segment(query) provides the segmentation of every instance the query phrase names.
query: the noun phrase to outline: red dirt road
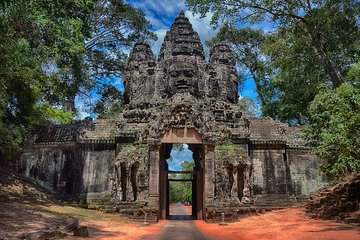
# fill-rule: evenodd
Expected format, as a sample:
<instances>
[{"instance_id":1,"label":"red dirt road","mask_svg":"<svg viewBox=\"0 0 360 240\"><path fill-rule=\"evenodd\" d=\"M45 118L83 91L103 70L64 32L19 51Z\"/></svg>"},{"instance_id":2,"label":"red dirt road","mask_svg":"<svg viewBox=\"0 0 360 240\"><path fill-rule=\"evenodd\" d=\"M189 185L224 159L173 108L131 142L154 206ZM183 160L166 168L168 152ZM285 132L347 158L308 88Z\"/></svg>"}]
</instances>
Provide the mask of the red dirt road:
<instances>
[{"instance_id":1,"label":"red dirt road","mask_svg":"<svg viewBox=\"0 0 360 240\"><path fill-rule=\"evenodd\" d=\"M174 220L160 221L162 227L158 227L157 224L149 227L147 230L153 233L140 238L143 239L211 239L215 240L219 239L226 240L234 239L239 240L360 240L360 229L354 226L337 223L333 221L316 220L308 218L302 210L297 208L291 208L289 209L275 211L255 216L245 217L239 221L234 223L230 223L225 226L221 226L215 223L207 223L203 221ZM182 206L177 206L174 210L182 214L187 210Z\"/></svg>"},{"instance_id":2,"label":"red dirt road","mask_svg":"<svg viewBox=\"0 0 360 240\"><path fill-rule=\"evenodd\" d=\"M206 232L213 239L226 239L249 240L360 240L360 229L349 225L340 224L333 221L315 220L308 218L304 212L300 209L295 208L293 209L288 209L267 213L257 216L248 217L234 223L229 224L226 226L220 226L217 224L210 224L200 221L196 221L195 223L199 230Z\"/></svg>"},{"instance_id":3,"label":"red dirt road","mask_svg":"<svg viewBox=\"0 0 360 240\"><path fill-rule=\"evenodd\" d=\"M145 236L140 239L144 240L157 239L162 240L175 239L179 240L196 239L210 239L203 232L199 231L191 217L191 207L186 207L182 205L176 204L171 207L170 211L172 219L177 219L175 220L167 220L161 231L156 234L152 235Z\"/></svg>"}]
</instances>

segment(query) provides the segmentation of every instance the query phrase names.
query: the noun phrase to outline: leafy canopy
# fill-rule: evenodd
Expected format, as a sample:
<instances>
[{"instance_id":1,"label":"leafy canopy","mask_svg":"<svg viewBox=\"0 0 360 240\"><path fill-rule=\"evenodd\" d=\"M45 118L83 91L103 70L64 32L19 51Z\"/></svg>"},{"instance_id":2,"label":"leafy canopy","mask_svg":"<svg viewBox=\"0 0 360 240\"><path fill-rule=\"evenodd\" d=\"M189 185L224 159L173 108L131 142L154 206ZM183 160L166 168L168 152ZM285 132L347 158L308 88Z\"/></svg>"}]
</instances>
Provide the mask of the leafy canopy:
<instances>
[{"instance_id":1,"label":"leafy canopy","mask_svg":"<svg viewBox=\"0 0 360 240\"><path fill-rule=\"evenodd\" d=\"M311 145L315 147L315 153L319 156L330 161L329 164L323 166L323 170L328 173L335 176L340 176L346 173L360 169L360 92L360 88L347 83L345 83L335 90L323 89L315 98L310 107L311 121L311 125L306 128L304 132Z\"/></svg>"},{"instance_id":2,"label":"leafy canopy","mask_svg":"<svg viewBox=\"0 0 360 240\"><path fill-rule=\"evenodd\" d=\"M122 109L122 94L115 86L124 72L124 65L127 59L126 50L139 40L148 40L155 39L154 35L149 32L150 25L142 12L121 0L77 0L73 1L63 0L48 1L38 0L2 0L0 4L0 153L0 159L7 161L15 156L24 142L26 134L32 125L45 121L59 122L67 123L71 122L76 112L75 101L76 97L86 97L88 106L95 107L95 112L102 117L109 117L113 116ZM92 95L95 91L101 96L99 102L93 102Z\"/></svg>"}]
</instances>

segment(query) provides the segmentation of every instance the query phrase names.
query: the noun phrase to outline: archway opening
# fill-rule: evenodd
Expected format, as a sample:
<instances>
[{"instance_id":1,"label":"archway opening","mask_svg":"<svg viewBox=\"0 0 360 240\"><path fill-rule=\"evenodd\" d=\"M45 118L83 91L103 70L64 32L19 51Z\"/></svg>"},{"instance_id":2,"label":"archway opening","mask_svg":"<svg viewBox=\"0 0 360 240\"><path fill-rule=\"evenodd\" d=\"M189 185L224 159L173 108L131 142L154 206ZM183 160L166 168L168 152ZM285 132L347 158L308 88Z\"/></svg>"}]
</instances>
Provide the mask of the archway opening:
<instances>
[{"instance_id":1,"label":"archway opening","mask_svg":"<svg viewBox=\"0 0 360 240\"><path fill-rule=\"evenodd\" d=\"M176 144L166 143L162 145L163 153L161 159L160 190L160 218L188 220L195 219L202 219L202 209L203 205L202 201L203 197L203 185L202 156L202 144Z\"/></svg>"},{"instance_id":2,"label":"archway opening","mask_svg":"<svg viewBox=\"0 0 360 240\"><path fill-rule=\"evenodd\" d=\"M193 194L195 190L194 177L194 173L196 173L195 164L193 157L193 152L189 148L189 144L174 144L170 153L170 158L166 159L166 162L168 166L168 176L167 174L168 182L168 208L169 217L170 219L179 218L183 219L193 215Z\"/></svg>"}]
</instances>

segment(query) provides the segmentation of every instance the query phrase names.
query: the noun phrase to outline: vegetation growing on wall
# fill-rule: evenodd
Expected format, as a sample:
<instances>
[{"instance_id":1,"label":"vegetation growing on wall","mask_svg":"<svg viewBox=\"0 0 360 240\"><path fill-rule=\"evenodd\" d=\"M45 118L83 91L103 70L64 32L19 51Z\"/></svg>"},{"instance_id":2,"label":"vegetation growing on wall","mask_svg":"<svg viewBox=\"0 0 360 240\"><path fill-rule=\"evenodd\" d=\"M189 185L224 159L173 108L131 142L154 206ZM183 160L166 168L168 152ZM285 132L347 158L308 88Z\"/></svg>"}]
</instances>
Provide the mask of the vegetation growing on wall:
<instances>
[{"instance_id":1,"label":"vegetation growing on wall","mask_svg":"<svg viewBox=\"0 0 360 240\"><path fill-rule=\"evenodd\" d=\"M133 161L139 160L140 159L144 159L148 157L148 145L146 144L142 144L135 142L135 143L123 146L120 153L118 154L116 159L114 160L125 160L125 159L130 162Z\"/></svg>"},{"instance_id":2,"label":"vegetation growing on wall","mask_svg":"<svg viewBox=\"0 0 360 240\"><path fill-rule=\"evenodd\" d=\"M249 160L249 157L245 150L242 147L234 145L235 144L224 144L220 145L216 145L215 150L215 152L220 159L225 160L229 160L233 161L238 159L241 160Z\"/></svg>"}]
</instances>

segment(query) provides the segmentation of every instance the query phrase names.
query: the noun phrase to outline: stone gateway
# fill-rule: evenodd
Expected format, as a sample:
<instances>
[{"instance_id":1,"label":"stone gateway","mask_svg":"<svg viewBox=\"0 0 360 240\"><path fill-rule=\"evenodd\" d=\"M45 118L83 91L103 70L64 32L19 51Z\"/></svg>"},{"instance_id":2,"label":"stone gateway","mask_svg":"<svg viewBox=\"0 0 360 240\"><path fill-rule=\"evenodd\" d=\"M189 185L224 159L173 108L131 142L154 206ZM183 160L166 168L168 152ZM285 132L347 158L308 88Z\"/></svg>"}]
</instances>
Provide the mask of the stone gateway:
<instances>
[{"instance_id":1,"label":"stone gateway","mask_svg":"<svg viewBox=\"0 0 360 240\"><path fill-rule=\"evenodd\" d=\"M26 175L63 198L70 200L85 200L88 204L110 206L117 211L135 217L142 217L145 213L156 218L166 218L169 214L168 175L169 171L167 163L173 144L187 144L192 152L195 165L192 173L193 203L193 217L199 219L218 218L223 211L231 215L269 206L284 206L326 185L326 178L317 171L323 161L310 153L310 150L299 136L299 128L286 125L268 118L255 118L246 113L237 105L238 95L238 78L236 70L236 62L232 52L226 44L219 43L211 49L209 60L206 62L202 43L182 11L166 34L157 60L146 42L136 44L131 53L126 69L125 82L125 108L116 119L87 119L69 125L43 124L34 128L22 155L22 162L26 171Z\"/></svg>"}]
</instances>

